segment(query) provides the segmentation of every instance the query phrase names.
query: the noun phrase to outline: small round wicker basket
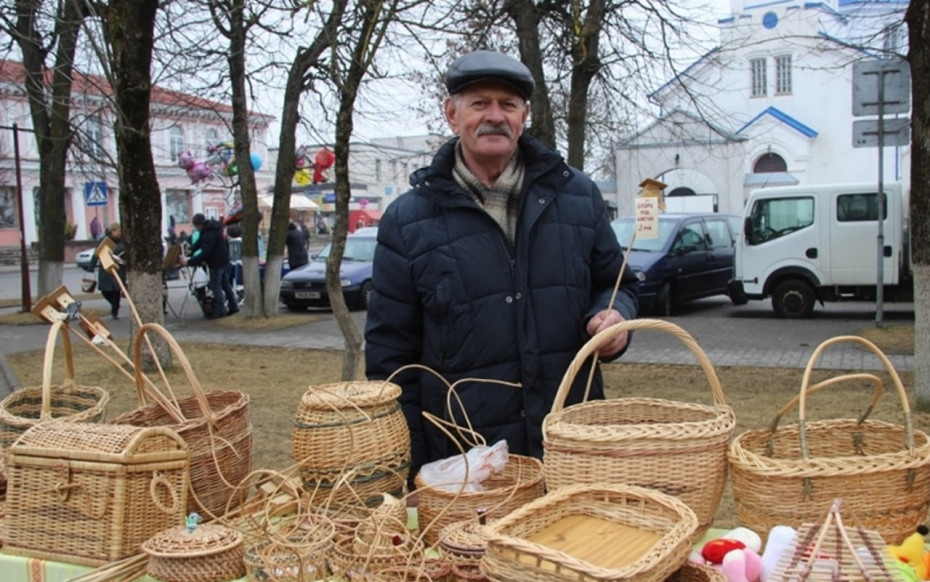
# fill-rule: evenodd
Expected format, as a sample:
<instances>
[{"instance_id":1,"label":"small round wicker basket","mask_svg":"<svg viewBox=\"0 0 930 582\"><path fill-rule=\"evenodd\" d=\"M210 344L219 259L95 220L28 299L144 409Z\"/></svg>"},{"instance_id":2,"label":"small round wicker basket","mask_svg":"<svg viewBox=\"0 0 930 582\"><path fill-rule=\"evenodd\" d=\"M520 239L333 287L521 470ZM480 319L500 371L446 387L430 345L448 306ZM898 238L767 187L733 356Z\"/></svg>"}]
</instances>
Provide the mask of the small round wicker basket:
<instances>
[{"instance_id":1,"label":"small round wicker basket","mask_svg":"<svg viewBox=\"0 0 930 582\"><path fill-rule=\"evenodd\" d=\"M150 576L166 582L220 582L243 577L246 573L243 559L245 552L242 534L224 526L216 524L198 525L192 532L183 526L175 527L157 534L142 544L142 549L149 557L147 572Z\"/></svg>"}]
</instances>

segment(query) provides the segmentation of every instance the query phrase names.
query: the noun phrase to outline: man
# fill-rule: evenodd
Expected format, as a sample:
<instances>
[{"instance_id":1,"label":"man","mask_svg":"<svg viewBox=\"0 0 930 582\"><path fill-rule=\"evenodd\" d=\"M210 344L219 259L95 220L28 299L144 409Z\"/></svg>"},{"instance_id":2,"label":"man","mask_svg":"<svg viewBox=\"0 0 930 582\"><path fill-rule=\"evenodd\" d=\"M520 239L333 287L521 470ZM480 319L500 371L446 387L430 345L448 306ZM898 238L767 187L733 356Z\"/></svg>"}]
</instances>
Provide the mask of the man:
<instances>
[{"instance_id":1,"label":"man","mask_svg":"<svg viewBox=\"0 0 930 582\"><path fill-rule=\"evenodd\" d=\"M192 219L192 224L199 234L198 238L191 248L192 257L185 262L190 266L207 265L209 272L209 280L208 285L213 295L213 312L206 318L211 319L235 314L239 311L235 295L227 275L229 256L227 244L223 237L222 226L218 221L212 219L207 220L203 214L197 212Z\"/></svg>"},{"instance_id":2,"label":"man","mask_svg":"<svg viewBox=\"0 0 930 582\"><path fill-rule=\"evenodd\" d=\"M590 337L605 328L637 315L637 279L627 270L613 309L607 309L623 257L609 222L604 201L593 182L523 131L534 82L528 69L517 60L496 52L477 51L458 58L445 75L449 95L444 104L445 117L456 137L441 148L430 165L410 178L414 188L387 207L379 228L366 330L366 366L369 379L384 379L405 364L424 364L451 382L464 378L493 379L521 383L521 389L479 382L462 383L457 390L472 426L491 443L506 438L511 452L542 457L541 425L570 361ZM446 385L428 373L407 370L394 379L403 387L401 402L412 435L412 477L421 464L457 453L455 445L420 415L425 411L449 420ZM599 352L602 358L616 358L626 347L628 334L621 334ZM566 403L581 401L588 373L583 370ZM451 420L464 426L462 407L452 404ZM604 397L599 374L591 389L592 398Z\"/></svg>"},{"instance_id":3,"label":"man","mask_svg":"<svg viewBox=\"0 0 930 582\"><path fill-rule=\"evenodd\" d=\"M290 270L294 270L308 263L309 261L308 246L305 237L294 222L290 222L286 232L286 243L288 264Z\"/></svg>"}]
</instances>

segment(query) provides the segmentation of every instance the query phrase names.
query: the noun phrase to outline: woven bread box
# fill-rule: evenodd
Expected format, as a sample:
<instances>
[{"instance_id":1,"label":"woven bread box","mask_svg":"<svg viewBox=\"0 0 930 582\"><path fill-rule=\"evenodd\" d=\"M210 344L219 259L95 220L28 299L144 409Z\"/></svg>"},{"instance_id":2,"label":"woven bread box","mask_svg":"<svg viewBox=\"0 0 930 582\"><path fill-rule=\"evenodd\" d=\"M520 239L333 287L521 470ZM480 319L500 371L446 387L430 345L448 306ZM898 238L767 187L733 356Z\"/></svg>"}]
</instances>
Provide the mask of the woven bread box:
<instances>
[{"instance_id":1,"label":"woven bread box","mask_svg":"<svg viewBox=\"0 0 930 582\"><path fill-rule=\"evenodd\" d=\"M218 524L205 524L191 528L180 526L163 531L143 543L142 549L149 557L147 568L147 573L154 578L167 582L222 582L243 577L246 572L244 560L245 551L243 536L240 532Z\"/></svg>"},{"instance_id":2,"label":"woven bread box","mask_svg":"<svg viewBox=\"0 0 930 582\"><path fill-rule=\"evenodd\" d=\"M188 487L190 454L187 445L176 432L164 427L151 428L52 421L35 426L24 433L9 449L6 460L8 482L6 516L3 525L4 551L8 553L95 566L137 554L142 543L156 533L183 522Z\"/></svg>"},{"instance_id":3,"label":"woven bread box","mask_svg":"<svg viewBox=\"0 0 930 582\"><path fill-rule=\"evenodd\" d=\"M403 495L410 464L410 434L398 400L402 389L398 385L384 381L355 381L309 387L302 397L297 411L292 434L292 450L295 461L300 467L300 475L305 486L317 497L326 502L376 504L382 501L381 493L387 493L399 497Z\"/></svg>"}]
</instances>

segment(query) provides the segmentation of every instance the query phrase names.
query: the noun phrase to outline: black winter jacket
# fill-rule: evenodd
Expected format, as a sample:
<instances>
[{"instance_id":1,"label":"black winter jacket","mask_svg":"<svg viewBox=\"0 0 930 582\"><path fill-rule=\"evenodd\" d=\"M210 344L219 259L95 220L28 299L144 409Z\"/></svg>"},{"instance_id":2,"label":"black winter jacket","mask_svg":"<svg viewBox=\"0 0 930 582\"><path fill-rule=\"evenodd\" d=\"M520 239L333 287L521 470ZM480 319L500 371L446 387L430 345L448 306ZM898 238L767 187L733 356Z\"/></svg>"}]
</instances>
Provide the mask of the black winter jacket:
<instances>
[{"instance_id":1,"label":"black winter jacket","mask_svg":"<svg viewBox=\"0 0 930 582\"><path fill-rule=\"evenodd\" d=\"M415 187L388 207L379 227L366 329L366 368L369 379L384 379L406 364L423 364L452 382L463 378L494 379L521 383L521 389L474 381L456 386L472 426L491 443L505 437L512 453L542 456L541 424L552 404L561 379L573 357L589 337L584 327L591 316L607 307L623 257L610 225L605 204L594 183L536 140L525 134L519 142L526 166L521 207L513 251L498 224L463 191L452 178L455 139L441 147L430 166L410 178ZM420 414L425 411L464 426L460 405L453 404L451 417L447 407L447 387L429 372L404 371L393 379L403 387L401 403L411 430L414 474L421 464L457 453L455 445ZM627 269L614 307L628 320L637 316L637 278ZM580 372L566 403L580 402L589 371ZM604 397L599 374L590 392L593 398Z\"/></svg>"},{"instance_id":2,"label":"black winter jacket","mask_svg":"<svg viewBox=\"0 0 930 582\"><path fill-rule=\"evenodd\" d=\"M222 227L216 219L208 219L201 229L198 240L191 248L192 256L187 263L191 266L205 264L210 268L225 267L229 262L229 255L228 246L222 231ZM195 253L199 248L200 254Z\"/></svg>"}]
</instances>

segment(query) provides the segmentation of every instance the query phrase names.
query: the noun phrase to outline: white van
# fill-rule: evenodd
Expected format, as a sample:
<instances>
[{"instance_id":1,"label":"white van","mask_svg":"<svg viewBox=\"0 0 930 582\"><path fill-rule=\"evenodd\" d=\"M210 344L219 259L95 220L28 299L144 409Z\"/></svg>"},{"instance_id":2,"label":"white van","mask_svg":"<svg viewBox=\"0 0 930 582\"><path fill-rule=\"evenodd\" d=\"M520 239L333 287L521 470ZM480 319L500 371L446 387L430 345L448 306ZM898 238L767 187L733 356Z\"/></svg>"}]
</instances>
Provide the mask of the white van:
<instances>
[{"instance_id":1,"label":"white van","mask_svg":"<svg viewBox=\"0 0 930 582\"><path fill-rule=\"evenodd\" d=\"M815 303L845 299L874 300L876 295L878 268L879 201L876 184L838 184L767 188L752 192L746 202L742 235L736 247L733 278L728 287L728 294L736 305L771 297L773 310L779 317L810 317ZM899 183L883 185L882 257L883 297L891 301L912 301L913 295L907 225L907 201Z\"/></svg>"}]
</instances>

